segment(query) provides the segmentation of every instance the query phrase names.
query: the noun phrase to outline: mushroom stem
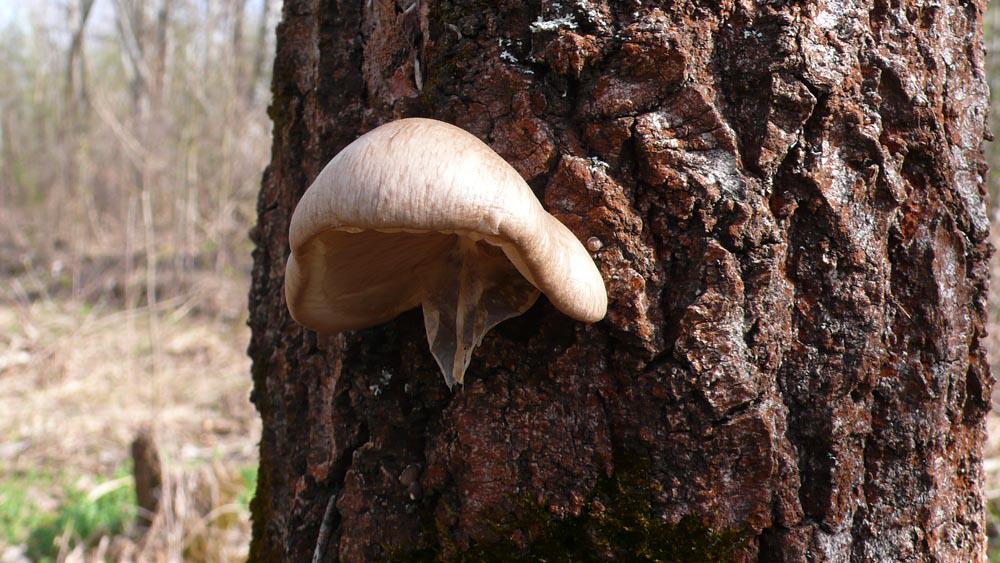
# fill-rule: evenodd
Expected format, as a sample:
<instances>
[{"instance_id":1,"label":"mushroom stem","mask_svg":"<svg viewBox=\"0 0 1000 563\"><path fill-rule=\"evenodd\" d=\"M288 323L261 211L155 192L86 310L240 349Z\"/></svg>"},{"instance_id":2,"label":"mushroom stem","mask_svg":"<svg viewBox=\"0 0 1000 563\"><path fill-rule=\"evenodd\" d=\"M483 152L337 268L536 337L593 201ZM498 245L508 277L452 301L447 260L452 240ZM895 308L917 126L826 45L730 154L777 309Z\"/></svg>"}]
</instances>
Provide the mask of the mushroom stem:
<instances>
[{"instance_id":1,"label":"mushroom stem","mask_svg":"<svg viewBox=\"0 0 1000 563\"><path fill-rule=\"evenodd\" d=\"M520 274L500 248L481 241L475 241L462 236L456 236L456 242L437 272L436 281L426 292L422 301L425 327L430 348L450 389L457 383L462 383L474 349L480 344L485 334L500 322L523 313L533 305L541 293Z\"/></svg>"}]
</instances>

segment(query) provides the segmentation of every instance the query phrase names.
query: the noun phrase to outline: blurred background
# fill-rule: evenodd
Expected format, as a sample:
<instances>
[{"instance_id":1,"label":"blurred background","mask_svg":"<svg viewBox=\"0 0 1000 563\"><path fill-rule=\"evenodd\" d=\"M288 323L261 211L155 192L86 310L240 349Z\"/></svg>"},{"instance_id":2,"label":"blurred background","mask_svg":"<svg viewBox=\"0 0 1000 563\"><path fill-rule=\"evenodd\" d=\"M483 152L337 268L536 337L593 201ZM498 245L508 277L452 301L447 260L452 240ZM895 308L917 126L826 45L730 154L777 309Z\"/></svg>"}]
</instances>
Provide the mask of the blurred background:
<instances>
[{"instance_id":1,"label":"blurred background","mask_svg":"<svg viewBox=\"0 0 1000 563\"><path fill-rule=\"evenodd\" d=\"M281 0L0 0L0 562L137 560L240 561L246 557L250 533L248 504L255 486L259 421L251 404L246 309L252 249L247 233L255 219L255 198L270 147L269 81ZM991 560L1000 562L1000 399L990 420L986 459ZM1000 8L992 4L987 15L988 72L995 104L1000 87ZM995 371L1000 363L1000 298L993 291L989 342ZM991 143L987 148L992 168L1000 169L1000 148ZM1000 189L996 169L989 178L992 202ZM1000 289L1000 261L993 259L993 287ZM994 245L1000 248L1000 233L994 220ZM151 509L161 516L149 522Z\"/></svg>"},{"instance_id":2,"label":"blurred background","mask_svg":"<svg viewBox=\"0 0 1000 563\"><path fill-rule=\"evenodd\" d=\"M244 560L249 542L248 501L254 489L259 420L251 404L246 304L251 262L248 231L255 219L255 199L270 148L269 83L280 0L0 0L0 561L180 560L205 561ZM161 516L150 523L142 517L158 503Z\"/></svg>"}]
</instances>

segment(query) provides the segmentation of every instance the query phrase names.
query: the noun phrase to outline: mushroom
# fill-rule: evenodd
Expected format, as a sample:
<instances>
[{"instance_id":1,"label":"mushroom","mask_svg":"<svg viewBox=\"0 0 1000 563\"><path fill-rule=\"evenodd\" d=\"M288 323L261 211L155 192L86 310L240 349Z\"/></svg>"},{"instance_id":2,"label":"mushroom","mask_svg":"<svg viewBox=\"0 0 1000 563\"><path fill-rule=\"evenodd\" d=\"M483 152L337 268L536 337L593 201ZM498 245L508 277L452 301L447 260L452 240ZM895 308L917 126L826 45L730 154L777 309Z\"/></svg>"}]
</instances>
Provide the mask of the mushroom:
<instances>
[{"instance_id":1,"label":"mushroom","mask_svg":"<svg viewBox=\"0 0 1000 563\"><path fill-rule=\"evenodd\" d=\"M506 161L473 135L457 127L432 119L410 118L384 124L352 142L328 163L300 200L292 216L289 235L291 252L286 265L285 293L290 314L299 324L323 334L358 329L383 323L421 304L429 345L449 387L462 382L473 351L492 327L529 309L542 291L562 313L583 322L597 322L606 314L607 296L603 280L587 250L563 224L546 212L523 179Z\"/></svg>"}]
</instances>

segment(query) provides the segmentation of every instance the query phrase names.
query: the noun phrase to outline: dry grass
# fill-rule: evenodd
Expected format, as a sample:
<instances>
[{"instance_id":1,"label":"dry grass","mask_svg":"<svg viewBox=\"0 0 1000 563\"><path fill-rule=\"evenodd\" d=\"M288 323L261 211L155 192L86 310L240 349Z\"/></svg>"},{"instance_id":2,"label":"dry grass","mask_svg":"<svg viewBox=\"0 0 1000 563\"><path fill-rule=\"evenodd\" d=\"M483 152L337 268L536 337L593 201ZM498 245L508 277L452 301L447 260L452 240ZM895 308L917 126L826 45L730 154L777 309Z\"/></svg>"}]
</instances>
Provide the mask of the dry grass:
<instances>
[{"instance_id":1,"label":"dry grass","mask_svg":"<svg viewBox=\"0 0 1000 563\"><path fill-rule=\"evenodd\" d=\"M66 298L19 302L15 295L40 280L12 279L6 296L0 293L0 413L0 476L31 476L40 470L53 473L30 496L44 508L54 509L62 503L63 490L52 483L66 481L89 493L108 488L104 481L129 466L129 444L141 427L153 428L167 475L163 505L149 532L142 536L134 529L82 543L62 545L60 560L228 561L244 559L249 536L248 509L236 499L246 493L242 469L255 467L260 422L249 400L251 384L245 349L249 335L244 320L245 282L210 277L189 293L160 303L155 310L96 308ZM155 325L160 346L153 346L151 330ZM110 483L129 484L131 479L127 474ZM234 296L220 304L219 295Z\"/></svg>"},{"instance_id":2,"label":"dry grass","mask_svg":"<svg viewBox=\"0 0 1000 563\"><path fill-rule=\"evenodd\" d=\"M90 544L62 545L59 560L234 561L245 557L249 538L249 514L237 498L246 493L242 469L254 467L261 424L248 398L251 386L245 349L249 336L238 301L210 316L196 310L207 301L217 302L220 294L232 296L245 294L244 283L215 279L216 283L159 304L155 310L95 308L65 298L19 302L10 296L0 300L0 413L0 476L29 476L41 470L57 474L30 494L43 508L54 509L62 502L62 489L51 484L65 479L88 493L108 487L102 481L128 467L129 445L139 428L152 427L163 459L166 482L162 508L145 536L132 529L118 536L93 539ZM158 329L159 346L153 346L150 328ZM28 285L19 278L10 285ZM131 481L127 475L111 482Z\"/></svg>"},{"instance_id":3,"label":"dry grass","mask_svg":"<svg viewBox=\"0 0 1000 563\"><path fill-rule=\"evenodd\" d=\"M95 310L71 301L36 302L24 307L0 306L0 366L0 380L4 392L0 396L0 432L5 444L0 454L0 466L7 470L25 470L35 467L60 467L66 470L101 473L120 465L129 443L140 426L151 425L165 450L175 444L188 444L177 451L178 461L208 460L223 455L252 460L252 449L244 436L256 435L256 416L249 402L249 361L244 352L249 333L242 323L210 318L194 318L184 313L195 298L163 302L155 313L145 309L130 311ZM153 314L161 317L158 327L161 346L152 347L149 331ZM226 291L239 291L238 285Z\"/></svg>"},{"instance_id":4,"label":"dry grass","mask_svg":"<svg viewBox=\"0 0 1000 563\"><path fill-rule=\"evenodd\" d=\"M70 526L53 538L49 559L61 562L136 561L161 562L187 561L204 562L228 562L245 561L248 555L250 524L245 492L245 482L239 473L218 462L195 469L173 468L166 476L161 510L148 528L141 528L133 523L118 533L96 535L86 542L76 541ZM0 562L19 563L31 561L29 548L22 546L6 546L0 541ZM126 486L130 477L122 477L90 488L86 495L92 501ZM34 491L45 496L44 491Z\"/></svg>"},{"instance_id":5,"label":"dry grass","mask_svg":"<svg viewBox=\"0 0 1000 563\"><path fill-rule=\"evenodd\" d=\"M128 446L141 428L153 429L164 466L163 502L147 532L132 524L132 501L102 509L126 513L108 515L128 519L124 529L87 538L76 538L71 531L58 530L52 550L56 561L237 561L245 559L250 536L246 473L256 467L260 421L249 399L251 385L246 347L250 335L245 323L246 278L208 274L187 276L183 290L152 308L130 308L112 299L99 304L73 299L69 290L59 293L58 272L36 266L0 281L0 449L0 506L4 499L4 484L18 483L36 511L57 514L68 503L71 489L94 501L120 487L131 487ZM0 532L0 561L23 561L24 546L6 546Z\"/></svg>"}]
</instances>

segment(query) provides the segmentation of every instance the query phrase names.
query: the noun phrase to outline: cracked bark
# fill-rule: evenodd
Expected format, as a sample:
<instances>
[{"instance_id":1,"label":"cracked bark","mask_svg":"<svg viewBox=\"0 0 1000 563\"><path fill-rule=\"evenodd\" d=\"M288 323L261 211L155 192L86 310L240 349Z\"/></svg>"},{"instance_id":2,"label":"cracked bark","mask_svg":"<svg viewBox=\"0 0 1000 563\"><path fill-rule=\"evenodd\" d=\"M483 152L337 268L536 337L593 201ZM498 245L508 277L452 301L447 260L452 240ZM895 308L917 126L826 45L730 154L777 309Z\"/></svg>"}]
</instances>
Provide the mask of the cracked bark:
<instances>
[{"instance_id":1,"label":"cracked bark","mask_svg":"<svg viewBox=\"0 0 1000 563\"><path fill-rule=\"evenodd\" d=\"M689 554L726 544L725 557L736 561L984 561L981 457L990 387L982 345L988 254L982 151L987 103L982 46L982 2L908 2L829 0L807 3L699 2L644 3L602 0L540 3L414 0L327 1L285 0L274 75L274 150L260 196L251 305L254 398L264 420L252 555L255 560L309 561L328 505L332 506L325 560L532 558L549 548L600 559L663 555L663 541ZM609 315L593 327L572 322L542 299L528 313L494 328L474 356L463 389L449 393L428 351L418 309L373 329L321 339L290 321L281 296L289 217L298 198L329 158L364 131L401 116L429 116L457 124L484 139L520 171L547 207L592 248L610 291ZM615 490L635 497L647 534L639 539L616 532Z\"/></svg>"}]
</instances>

